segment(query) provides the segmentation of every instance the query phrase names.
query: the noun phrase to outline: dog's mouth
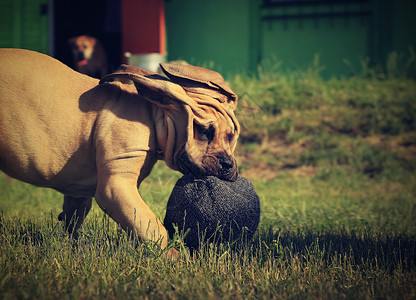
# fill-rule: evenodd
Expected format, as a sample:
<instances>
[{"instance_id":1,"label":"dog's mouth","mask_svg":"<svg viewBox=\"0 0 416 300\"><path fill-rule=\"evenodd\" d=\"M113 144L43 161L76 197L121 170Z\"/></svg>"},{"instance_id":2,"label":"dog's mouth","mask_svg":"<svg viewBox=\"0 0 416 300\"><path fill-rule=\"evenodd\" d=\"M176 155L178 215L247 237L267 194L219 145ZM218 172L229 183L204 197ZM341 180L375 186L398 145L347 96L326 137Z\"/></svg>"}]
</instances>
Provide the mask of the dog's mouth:
<instances>
[{"instance_id":1,"label":"dog's mouth","mask_svg":"<svg viewBox=\"0 0 416 300\"><path fill-rule=\"evenodd\" d=\"M210 176L214 176L220 179L230 181L234 181L238 178L237 166L236 162L234 158L224 154L214 155L207 155L202 158L200 166L192 162L187 153L184 151L178 155L177 160L177 166L179 171L184 174L192 173L195 177Z\"/></svg>"},{"instance_id":2,"label":"dog's mouth","mask_svg":"<svg viewBox=\"0 0 416 300\"><path fill-rule=\"evenodd\" d=\"M84 66L88 64L88 60L86 59L81 60L77 61L77 65L80 66Z\"/></svg>"},{"instance_id":3,"label":"dog's mouth","mask_svg":"<svg viewBox=\"0 0 416 300\"><path fill-rule=\"evenodd\" d=\"M77 66L84 66L88 64L88 60L85 55L84 52L80 51L76 53L76 60Z\"/></svg>"}]
</instances>

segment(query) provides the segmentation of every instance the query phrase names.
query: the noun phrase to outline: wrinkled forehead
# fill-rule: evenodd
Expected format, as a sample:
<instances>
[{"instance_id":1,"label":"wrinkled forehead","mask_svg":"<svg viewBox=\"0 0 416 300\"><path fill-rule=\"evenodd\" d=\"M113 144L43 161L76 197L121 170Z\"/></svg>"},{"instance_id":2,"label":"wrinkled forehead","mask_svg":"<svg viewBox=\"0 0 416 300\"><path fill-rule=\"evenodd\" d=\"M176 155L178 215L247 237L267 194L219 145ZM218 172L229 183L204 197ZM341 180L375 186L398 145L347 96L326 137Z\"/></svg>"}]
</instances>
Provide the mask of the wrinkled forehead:
<instances>
[{"instance_id":1,"label":"wrinkled forehead","mask_svg":"<svg viewBox=\"0 0 416 300\"><path fill-rule=\"evenodd\" d=\"M211 111L209 115L213 116L209 123L228 133L232 133L233 134L237 133L239 127L238 124L237 120L233 114L227 113L224 111L220 111L217 109L213 107L209 107L207 108Z\"/></svg>"}]
</instances>

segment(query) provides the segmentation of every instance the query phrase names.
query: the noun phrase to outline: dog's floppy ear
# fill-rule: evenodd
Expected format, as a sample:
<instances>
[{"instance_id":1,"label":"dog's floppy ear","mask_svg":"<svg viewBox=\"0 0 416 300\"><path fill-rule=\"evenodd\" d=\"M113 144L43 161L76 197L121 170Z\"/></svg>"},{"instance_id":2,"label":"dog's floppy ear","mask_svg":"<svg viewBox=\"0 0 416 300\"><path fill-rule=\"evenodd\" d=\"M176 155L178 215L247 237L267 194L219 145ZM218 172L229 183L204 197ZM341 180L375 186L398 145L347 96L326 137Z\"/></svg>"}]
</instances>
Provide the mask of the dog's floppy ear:
<instances>
[{"instance_id":1,"label":"dog's floppy ear","mask_svg":"<svg viewBox=\"0 0 416 300\"><path fill-rule=\"evenodd\" d=\"M195 122L201 125L210 123L215 121L215 118L205 112L205 106L213 107L225 116L229 117L238 129L238 122L235 117L233 112L237 103L237 97L224 81L222 77L219 73L202 68L197 67L168 64L163 64L163 68L167 66L172 74L181 74L181 76L171 75L176 81L145 69L139 67L128 65L121 65L119 69L113 73L105 76L100 80L100 84L106 82L113 80L131 80L134 84L137 90L138 94L157 106L168 109L173 109L181 104L185 104L185 109L189 115L191 113ZM175 66L179 66L179 70L186 67L187 71L183 71L174 70ZM197 75L199 69L202 73ZM199 79L187 79L195 77Z\"/></svg>"},{"instance_id":2,"label":"dog's floppy ear","mask_svg":"<svg viewBox=\"0 0 416 300\"><path fill-rule=\"evenodd\" d=\"M167 78L158 74L139 67L127 65L121 65L118 70L105 76L100 80L100 84L114 80L131 80L136 87L138 94L146 99L150 102L160 107L169 108L179 107L180 103L186 104L193 108L197 113L198 109L196 100L191 98L180 85L172 82Z\"/></svg>"},{"instance_id":3,"label":"dog's floppy ear","mask_svg":"<svg viewBox=\"0 0 416 300\"><path fill-rule=\"evenodd\" d=\"M171 81L180 85L185 91L198 94L206 95L218 100L222 103L227 102L230 108L234 110L236 107L238 97L230 88L221 75L217 72L200 67L188 65L183 65L168 63L160 64L162 70Z\"/></svg>"}]
</instances>

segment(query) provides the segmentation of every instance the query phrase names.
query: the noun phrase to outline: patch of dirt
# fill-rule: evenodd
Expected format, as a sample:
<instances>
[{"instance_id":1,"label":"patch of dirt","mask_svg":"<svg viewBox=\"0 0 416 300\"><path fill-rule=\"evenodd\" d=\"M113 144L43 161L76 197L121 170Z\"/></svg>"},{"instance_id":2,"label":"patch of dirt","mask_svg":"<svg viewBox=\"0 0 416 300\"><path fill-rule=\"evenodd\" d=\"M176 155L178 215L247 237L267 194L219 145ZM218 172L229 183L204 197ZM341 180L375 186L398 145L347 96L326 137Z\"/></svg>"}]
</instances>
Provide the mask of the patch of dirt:
<instances>
[{"instance_id":1,"label":"patch of dirt","mask_svg":"<svg viewBox=\"0 0 416 300\"><path fill-rule=\"evenodd\" d=\"M291 173L295 176L315 176L316 170L312 167L299 165L297 159L306 148L306 144L302 141L294 143L287 143L285 140L276 138L270 140L266 138L263 138L262 143L257 147L251 151L244 151L243 146L236 150L236 154L239 165L244 166L241 172L242 175L248 178L262 178L268 180L273 179L284 173Z\"/></svg>"},{"instance_id":2,"label":"patch of dirt","mask_svg":"<svg viewBox=\"0 0 416 300\"><path fill-rule=\"evenodd\" d=\"M386 135L382 135L372 136L366 137L366 141L372 145L391 152L406 160L412 160L416 159L416 138L412 133L407 135L393 136Z\"/></svg>"}]
</instances>

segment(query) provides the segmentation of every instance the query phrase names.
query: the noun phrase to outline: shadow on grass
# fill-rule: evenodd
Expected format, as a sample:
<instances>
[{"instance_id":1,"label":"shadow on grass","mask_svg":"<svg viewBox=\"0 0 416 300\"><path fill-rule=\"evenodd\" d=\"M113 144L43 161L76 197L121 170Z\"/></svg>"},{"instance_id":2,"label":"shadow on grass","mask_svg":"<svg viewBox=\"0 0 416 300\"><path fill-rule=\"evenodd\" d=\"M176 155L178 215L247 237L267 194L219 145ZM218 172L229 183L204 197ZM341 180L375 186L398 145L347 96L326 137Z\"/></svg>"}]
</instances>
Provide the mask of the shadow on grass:
<instances>
[{"instance_id":1,"label":"shadow on grass","mask_svg":"<svg viewBox=\"0 0 416 300\"><path fill-rule=\"evenodd\" d=\"M313 260L318 261L326 266L334 264L346 264L356 267L375 267L390 272L396 270L407 271L416 270L416 238L414 237L401 234L393 235L393 234L362 232L358 233L354 231L326 232L281 231L275 231L271 228L266 229L261 229L256 235L252 244L252 249L258 258L269 260L273 259L281 261L288 260L295 256L308 265Z\"/></svg>"}]
</instances>

